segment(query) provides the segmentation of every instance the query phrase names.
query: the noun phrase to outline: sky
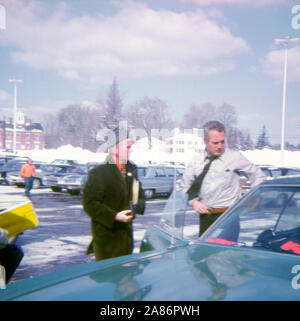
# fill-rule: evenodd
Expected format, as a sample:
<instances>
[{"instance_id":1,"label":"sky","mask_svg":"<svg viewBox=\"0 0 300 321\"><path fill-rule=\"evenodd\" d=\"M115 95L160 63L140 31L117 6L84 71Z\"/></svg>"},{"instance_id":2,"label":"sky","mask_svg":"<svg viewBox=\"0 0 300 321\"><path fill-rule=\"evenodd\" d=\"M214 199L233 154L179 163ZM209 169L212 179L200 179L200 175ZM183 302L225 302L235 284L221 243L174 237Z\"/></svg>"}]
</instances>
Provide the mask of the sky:
<instances>
[{"instance_id":1,"label":"sky","mask_svg":"<svg viewBox=\"0 0 300 321\"><path fill-rule=\"evenodd\" d=\"M91 105L99 98L105 99L113 79L117 79L124 109L145 97L160 98L166 102L173 118L179 121L192 104L200 105L208 103L218 106L229 104L235 106L238 116L238 127L249 131L255 142L265 124L271 144L281 143L284 54L284 46L274 44L274 39L287 37L300 38L300 1L278 0L76 0L69 1L49 0L0 0L0 26L4 27L0 32L0 120L13 116L14 90L11 78L24 80L18 87L18 109L35 121L42 121L47 113L55 113L71 104ZM300 144L300 42L288 45L287 87L285 121L285 139L291 143Z\"/></svg>"}]
</instances>

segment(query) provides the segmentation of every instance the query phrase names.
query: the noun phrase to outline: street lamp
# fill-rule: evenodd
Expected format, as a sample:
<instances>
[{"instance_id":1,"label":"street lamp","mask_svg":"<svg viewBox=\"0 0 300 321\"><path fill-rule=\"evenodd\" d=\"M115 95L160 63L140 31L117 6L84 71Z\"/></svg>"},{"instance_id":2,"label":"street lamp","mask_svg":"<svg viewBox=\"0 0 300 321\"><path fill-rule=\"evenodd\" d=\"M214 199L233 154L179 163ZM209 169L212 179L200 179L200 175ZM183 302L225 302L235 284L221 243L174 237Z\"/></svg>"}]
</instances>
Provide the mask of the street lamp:
<instances>
[{"instance_id":1,"label":"street lamp","mask_svg":"<svg viewBox=\"0 0 300 321\"><path fill-rule=\"evenodd\" d=\"M284 69L283 86L282 107L282 120L281 141L281 165L284 166L284 160L285 140L285 119L286 99L286 91L287 71L287 63L288 45L290 44L297 43L300 39L298 38L284 37L286 38L280 39L275 39L274 42L277 45L283 45L285 50L284 59Z\"/></svg>"},{"instance_id":2,"label":"street lamp","mask_svg":"<svg viewBox=\"0 0 300 321\"><path fill-rule=\"evenodd\" d=\"M14 123L13 140L13 153L16 153L16 122L17 104L17 84L23 82L22 80L14 79L9 79L9 83L10 82L14 84Z\"/></svg>"}]
</instances>

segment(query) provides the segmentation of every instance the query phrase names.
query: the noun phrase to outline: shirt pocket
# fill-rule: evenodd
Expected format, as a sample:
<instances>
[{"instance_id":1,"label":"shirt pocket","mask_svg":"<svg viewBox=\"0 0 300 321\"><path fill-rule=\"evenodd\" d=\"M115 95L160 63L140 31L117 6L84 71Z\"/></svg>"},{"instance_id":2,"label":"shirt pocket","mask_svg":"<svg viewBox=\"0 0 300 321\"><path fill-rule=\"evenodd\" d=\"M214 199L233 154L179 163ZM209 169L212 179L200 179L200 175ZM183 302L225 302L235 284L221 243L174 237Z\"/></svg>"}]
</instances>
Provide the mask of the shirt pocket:
<instances>
[{"instance_id":1,"label":"shirt pocket","mask_svg":"<svg viewBox=\"0 0 300 321\"><path fill-rule=\"evenodd\" d=\"M226 170L215 171L211 173L212 179L219 189L220 188L226 188L231 187L235 180L234 179L237 174L233 171L229 169L224 169Z\"/></svg>"}]
</instances>

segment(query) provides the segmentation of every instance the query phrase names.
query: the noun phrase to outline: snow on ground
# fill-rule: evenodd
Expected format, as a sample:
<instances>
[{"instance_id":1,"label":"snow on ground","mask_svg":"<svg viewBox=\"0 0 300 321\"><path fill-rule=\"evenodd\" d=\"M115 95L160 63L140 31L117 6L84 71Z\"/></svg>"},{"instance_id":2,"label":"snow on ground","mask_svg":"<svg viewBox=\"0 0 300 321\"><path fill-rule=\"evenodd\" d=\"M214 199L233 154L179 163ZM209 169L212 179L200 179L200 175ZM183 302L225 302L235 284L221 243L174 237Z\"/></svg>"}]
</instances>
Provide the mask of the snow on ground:
<instances>
[{"instance_id":1,"label":"snow on ground","mask_svg":"<svg viewBox=\"0 0 300 321\"><path fill-rule=\"evenodd\" d=\"M18 151L18 155L23 156L28 156L35 161L53 162L56 159L68 159L77 160L78 162L83 164L89 162L101 162L106 158L107 154L105 153L97 153L69 145L65 145L57 149L49 149L25 151ZM155 148L151 150L136 148L133 147L131 158L136 164L144 163L148 163L149 159L153 163L172 161L177 161L178 157L175 158L172 154L165 153L160 150ZM255 164L266 164L276 166L281 166L281 150L262 149L264 150L250 150L242 152L245 157ZM300 151L284 151L284 162L285 166L300 167ZM184 157L182 156L181 161L187 161L193 157L194 154L188 155L185 152Z\"/></svg>"},{"instance_id":2,"label":"snow on ground","mask_svg":"<svg viewBox=\"0 0 300 321\"><path fill-rule=\"evenodd\" d=\"M276 166L281 166L281 151L279 150L266 149L268 148L261 150L251 150L242 152L244 156L252 162L256 164L266 164ZM300 151L284 151L284 164L285 166L294 167L299 167L300 169Z\"/></svg>"},{"instance_id":3,"label":"snow on ground","mask_svg":"<svg viewBox=\"0 0 300 321\"><path fill-rule=\"evenodd\" d=\"M23 150L18 151L18 156L27 156L36 161L47 162L51 162L57 159L62 159L77 160L79 163L84 164L88 162L102 162L108 154L102 153L95 153L88 150L77 147L74 147L70 145L66 145L55 149L49 149L22 151Z\"/></svg>"}]
</instances>

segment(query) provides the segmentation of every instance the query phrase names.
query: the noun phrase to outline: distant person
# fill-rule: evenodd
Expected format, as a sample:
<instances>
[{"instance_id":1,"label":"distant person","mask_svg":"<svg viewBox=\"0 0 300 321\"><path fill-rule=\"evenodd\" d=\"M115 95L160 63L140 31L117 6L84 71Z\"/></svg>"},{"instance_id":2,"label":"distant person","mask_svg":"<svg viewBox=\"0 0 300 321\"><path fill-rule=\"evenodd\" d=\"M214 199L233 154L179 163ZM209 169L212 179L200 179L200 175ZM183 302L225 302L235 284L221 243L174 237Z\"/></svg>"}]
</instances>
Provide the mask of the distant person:
<instances>
[{"instance_id":1,"label":"distant person","mask_svg":"<svg viewBox=\"0 0 300 321\"><path fill-rule=\"evenodd\" d=\"M196 212L200 214L200 235L223 213L239 199L240 195L240 178L239 173L245 174L251 182L252 186L259 184L266 178L262 171L248 160L238 151L231 150L225 147L225 128L223 124L217 121L209 121L204 126L204 138L205 150L194 158L186 168L183 178L183 183L184 189L188 194L189 203Z\"/></svg>"},{"instance_id":2,"label":"distant person","mask_svg":"<svg viewBox=\"0 0 300 321\"><path fill-rule=\"evenodd\" d=\"M109 155L104 163L97 166L90 171L86 184L83 190L83 208L91 219L92 242L88 248L87 254L94 252L96 261L120 256L124 255L131 254L133 249L133 239L132 222L135 212L142 215L145 206L143 193L136 176L136 166L128 160L130 155L131 146L133 142L127 138L121 139L117 129L115 133L116 140L115 144L111 147Z\"/></svg>"},{"instance_id":3,"label":"distant person","mask_svg":"<svg viewBox=\"0 0 300 321\"><path fill-rule=\"evenodd\" d=\"M36 176L36 168L31 159L28 159L27 163L24 164L21 168L20 174L23 179L24 177L25 185L25 195L28 197L30 197L30 192L32 188L33 184L34 177Z\"/></svg>"}]
</instances>

